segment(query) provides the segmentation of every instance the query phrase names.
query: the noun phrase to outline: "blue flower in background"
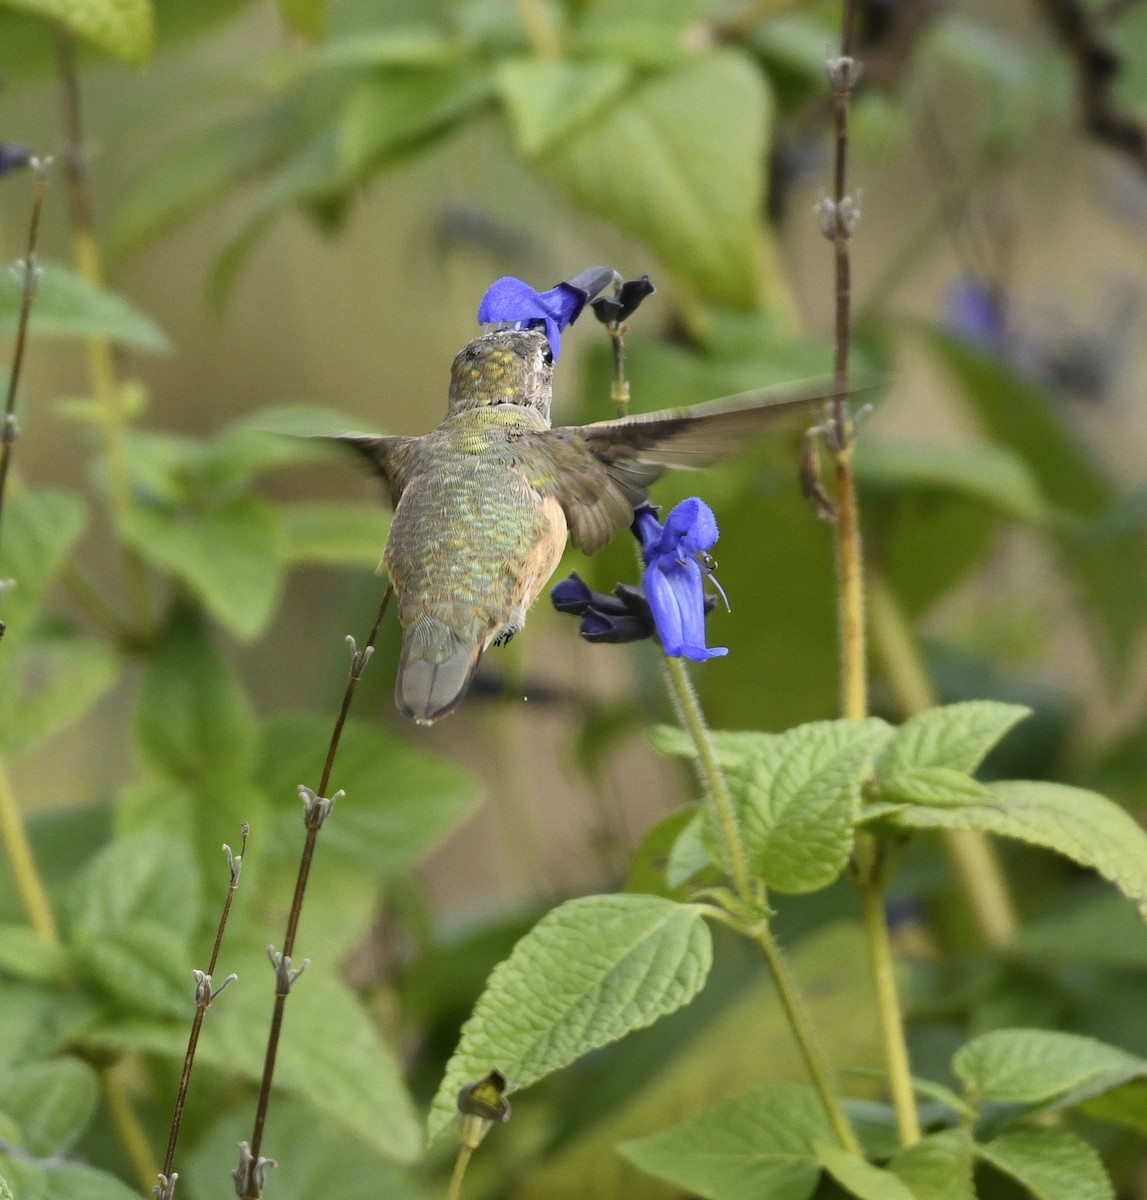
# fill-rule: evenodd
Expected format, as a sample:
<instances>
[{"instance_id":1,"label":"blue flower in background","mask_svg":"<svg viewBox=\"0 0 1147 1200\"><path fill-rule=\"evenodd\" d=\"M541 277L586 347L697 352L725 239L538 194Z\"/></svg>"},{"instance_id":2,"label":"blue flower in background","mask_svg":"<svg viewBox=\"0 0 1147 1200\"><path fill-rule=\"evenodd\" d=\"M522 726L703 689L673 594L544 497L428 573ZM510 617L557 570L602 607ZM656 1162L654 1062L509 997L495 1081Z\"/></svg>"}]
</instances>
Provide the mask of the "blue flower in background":
<instances>
[{"instance_id":1,"label":"blue flower in background","mask_svg":"<svg viewBox=\"0 0 1147 1200\"><path fill-rule=\"evenodd\" d=\"M643 578L644 590L664 652L668 657L685 657L698 662L728 654L727 648L705 646L705 577L712 578L727 606L727 600L712 574L712 563L708 553L718 538L717 524L711 509L700 498L692 497L683 501L672 510L663 526L658 522L655 508L643 506L635 512L633 530L641 543L646 569Z\"/></svg>"},{"instance_id":2,"label":"blue flower in background","mask_svg":"<svg viewBox=\"0 0 1147 1200\"><path fill-rule=\"evenodd\" d=\"M555 359L559 356L562 330L575 321L590 300L613 282L616 275L611 267L594 267L544 292L539 292L521 280L510 276L500 278L486 291L478 311L478 323L508 324L518 328L544 325L548 341Z\"/></svg>"}]
</instances>

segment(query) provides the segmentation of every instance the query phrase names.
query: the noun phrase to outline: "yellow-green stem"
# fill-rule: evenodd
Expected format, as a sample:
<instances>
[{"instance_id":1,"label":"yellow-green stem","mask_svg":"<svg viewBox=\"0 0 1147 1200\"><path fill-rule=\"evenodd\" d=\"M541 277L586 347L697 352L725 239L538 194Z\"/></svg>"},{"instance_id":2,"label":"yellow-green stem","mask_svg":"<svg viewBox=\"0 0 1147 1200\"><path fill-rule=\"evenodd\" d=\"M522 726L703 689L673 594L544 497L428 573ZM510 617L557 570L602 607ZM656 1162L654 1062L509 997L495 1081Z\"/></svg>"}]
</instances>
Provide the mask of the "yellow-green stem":
<instances>
[{"instance_id":1,"label":"yellow-green stem","mask_svg":"<svg viewBox=\"0 0 1147 1200\"><path fill-rule=\"evenodd\" d=\"M451 1178L448 1192L447 1200L460 1200L462 1183L473 1151L471 1146L463 1145L459 1151Z\"/></svg>"},{"instance_id":2,"label":"yellow-green stem","mask_svg":"<svg viewBox=\"0 0 1147 1200\"><path fill-rule=\"evenodd\" d=\"M58 931L44 884L34 859L23 822L4 762L0 759L0 832L22 904L36 934L45 941L58 944L60 940Z\"/></svg>"},{"instance_id":3,"label":"yellow-green stem","mask_svg":"<svg viewBox=\"0 0 1147 1200\"><path fill-rule=\"evenodd\" d=\"M891 946L885 918L882 889L872 879L860 885L860 898L876 994L891 1094L896 1117L899 1140L902 1146L911 1146L920 1140L921 1136L894 970Z\"/></svg>"},{"instance_id":4,"label":"yellow-green stem","mask_svg":"<svg viewBox=\"0 0 1147 1200\"><path fill-rule=\"evenodd\" d=\"M738 895L743 902L752 903L755 897L734 809L723 772L720 767L699 702L683 661L678 657L665 657L664 661L672 695L681 719L695 746L702 775L713 802L732 876Z\"/></svg>"},{"instance_id":5,"label":"yellow-green stem","mask_svg":"<svg viewBox=\"0 0 1147 1200\"><path fill-rule=\"evenodd\" d=\"M114 1067L103 1067L99 1073L107 1108L118 1137L136 1178L145 1194L151 1191L159 1172L160 1165L153 1153L146 1133L131 1103L126 1090Z\"/></svg>"},{"instance_id":6,"label":"yellow-green stem","mask_svg":"<svg viewBox=\"0 0 1147 1200\"><path fill-rule=\"evenodd\" d=\"M782 1004L803 1056L806 1067L822 1100L832 1127L842 1148L858 1156L863 1156L860 1144L838 1099L839 1089L830 1067L821 1055L814 1031L780 950L770 930L763 921L753 929L752 936L765 958Z\"/></svg>"},{"instance_id":7,"label":"yellow-green stem","mask_svg":"<svg viewBox=\"0 0 1147 1200\"><path fill-rule=\"evenodd\" d=\"M517 0L519 13L532 49L538 57L546 59L558 59L561 55L561 45L554 19L544 0Z\"/></svg>"},{"instance_id":8,"label":"yellow-green stem","mask_svg":"<svg viewBox=\"0 0 1147 1200\"><path fill-rule=\"evenodd\" d=\"M943 837L968 907L985 944L995 949L1002 949L1014 943L1020 924L1014 901L993 843L987 836L977 831L944 830ZM883 664L885 676L898 709L906 719L935 706L939 701L911 625L886 578L876 572L869 582L870 625L876 650Z\"/></svg>"},{"instance_id":9,"label":"yellow-green stem","mask_svg":"<svg viewBox=\"0 0 1147 1200\"><path fill-rule=\"evenodd\" d=\"M94 287L104 286L102 262L92 217L74 40L68 29L57 28L57 55L64 107L65 145L64 162L70 190L74 260L77 273ZM108 475L110 504L118 533L133 507L126 437L126 422L111 344L106 337L94 336L87 340L89 377L93 398L103 414L104 449ZM144 637L150 632L153 619L149 579L143 562L130 547L123 545L125 579L133 612Z\"/></svg>"},{"instance_id":10,"label":"yellow-green stem","mask_svg":"<svg viewBox=\"0 0 1147 1200\"><path fill-rule=\"evenodd\" d=\"M717 758L696 694L683 661L679 658L666 657L664 661L672 697L679 715L694 744L705 785L714 802L726 854L739 898L748 905L755 906L764 902L764 888L755 893L726 780ZM860 1146L840 1102L840 1091L831 1067L823 1056L805 1007L783 957L764 918L748 924L734 917L733 926L754 941L762 951L802 1057L842 1148L851 1153L861 1154Z\"/></svg>"}]
</instances>

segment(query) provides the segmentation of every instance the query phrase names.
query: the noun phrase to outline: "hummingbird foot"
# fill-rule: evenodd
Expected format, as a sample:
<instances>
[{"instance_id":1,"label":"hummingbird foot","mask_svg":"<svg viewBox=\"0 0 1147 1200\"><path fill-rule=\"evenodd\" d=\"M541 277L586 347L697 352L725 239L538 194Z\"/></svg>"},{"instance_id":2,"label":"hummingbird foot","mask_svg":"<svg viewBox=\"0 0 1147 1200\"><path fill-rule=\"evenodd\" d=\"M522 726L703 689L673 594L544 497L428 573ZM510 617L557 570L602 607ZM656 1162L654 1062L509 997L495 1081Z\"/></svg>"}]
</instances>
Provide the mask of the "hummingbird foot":
<instances>
[{"instance_id":1,"label":"hummingbird foot","mask_svg":"<svg viewBox=\"0 0 1147 1200\"><path fill-rule=\"evenodd\" d=\"M508 644L520 630L520 626L508 625L502 628L492 641L492 645L496 647L502 647Z\"/></svg>"}]
</instances>

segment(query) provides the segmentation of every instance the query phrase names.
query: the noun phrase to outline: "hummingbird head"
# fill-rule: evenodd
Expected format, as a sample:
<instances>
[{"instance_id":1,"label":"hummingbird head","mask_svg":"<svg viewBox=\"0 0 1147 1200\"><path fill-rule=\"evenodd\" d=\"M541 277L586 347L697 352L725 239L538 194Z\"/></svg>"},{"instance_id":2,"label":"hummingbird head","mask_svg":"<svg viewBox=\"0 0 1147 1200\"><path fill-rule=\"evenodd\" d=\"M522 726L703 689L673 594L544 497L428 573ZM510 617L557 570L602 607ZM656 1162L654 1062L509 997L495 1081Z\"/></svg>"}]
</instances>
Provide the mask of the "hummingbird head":
<instances>
[{"instance_id":1,"label":"hummingbird head","mask_svg":"<svg viewBox=\"0 0 1147 1200\"><path fill-rule=\"evenodd\" d=\"M452 414L464 410L503 404L534 408L549 423L552 397L553 354L543 327L536 328L500 330L488 333L468 343L456 356L452 364L448 413Z\"/></svg>"}]
</instances>

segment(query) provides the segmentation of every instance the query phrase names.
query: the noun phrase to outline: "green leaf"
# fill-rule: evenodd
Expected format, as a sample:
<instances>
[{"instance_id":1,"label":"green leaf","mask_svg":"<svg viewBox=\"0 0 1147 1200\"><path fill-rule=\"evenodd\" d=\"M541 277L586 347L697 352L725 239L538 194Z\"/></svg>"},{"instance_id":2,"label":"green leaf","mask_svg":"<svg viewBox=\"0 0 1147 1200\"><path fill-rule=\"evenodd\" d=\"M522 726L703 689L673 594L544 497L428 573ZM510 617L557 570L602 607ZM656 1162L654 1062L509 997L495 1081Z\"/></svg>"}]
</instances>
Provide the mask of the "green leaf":
<instances>
[{"instance_id":1,"label":"green leaf","mask_svg":"<svg viewBox=\"0 0 1147 1200\"><path fill-rule=\"evenodd\" d=\"M797 1084L772 1084L706 1112L702 1116L638 1140L621 1142L617 1150L636 1167L687 1192L712 1200L755 1200L766 1195L772 1200L804 1200L814 1192L820 1174L815 1145L832 1134L821 1103L812 1088Z\"/></svg>"},{"instance_id":2,"label":"green leaf","mask_svg":"<svg viewBox=\"0 0 1147 1200\"><path fill-rule=\"evenodd\" d=\"M285 24L295 31L312 40L317 40L322 36L326 28L330 8L333 0L276 0L280 14Z\"/></svg>"},{"instance_id":3,"label":"green leaf","mask_svg":"<svg viewBox=\"0 0 1147 1200\"><path fill-rule=\"evenodd\" d=\"M1019 936L1018 947L1025 956L1060 963L1073 963L1127 970L1142 970L1147 967L1147 930L1141 917L1118 896L1105 891L1100 894L1073 895L1070 907L1026 922Z\"/></svg>"},{"instance_id":4,"label":"green leaf","mask_svg":"<svg viewBox=\"0 0 1147 1200\"><path fill-rule=\"evenodd\" d=\"M912 718L899 728L877 762L877 774L881 800L939 806L991 803L991 794L970 776L1005 733L1031 712L1025 707L992 701L971 701L931 709Z\"/></svg>"},{"instance_id":5,"label":"green leaf","mask_svg":"<svg viewBox=\"0 0 1147 1200\"><path fill-rule=\"evenodd\" d=\"M323 854L338 855L348 869L389 876L410 867L434 848L473 811L481 793L480 783L468 771L412 748L408 742L363 723L351 721L345 725L331 786L345 791L323 833ZM284 817L279 841L288 862L297 857L299 811L298 786L305 783L316 785L330 738L331 718L294 715L273 719L265 725L258 779Z\"/></svg>"},{"instance_id":6,"label":"green leaf","mask_svg":"<svg viewBox=\"0 0 1147 1200\"><path fill-rule=\"evenodd\" d=\"M74 1058L61 1058L11 1069L0 1076L0 1111L15 1121L19 1129L21 1150L38 1158L47 1158L67 1150L86 1127L94 1113L99 1094L99 1086L95 1072L89 1065Z\"/></svg>"},{"instance_id":7,"label":"green leaf","mask_svg":"<svg viewBox=\"0 0 1147 1200\"><path fill-rule=\"evenodd\" d=\"M929 346L962 386L964 394L993 439L1024 459L1043 493L1056 507L1095 521L1115 506L1118 498L1115 487L1064 417L1063 409L1037 385L1020 377L1003 363L952 338L933 332L928 337ZM1086 618L1097 623L1112 674L1118 678L1129 661L1147 609L1147 551L1142 538L1134 534L1116 537L1067 535L1060 538L1061 560L1080 582L1087 602L1080 608Z\"/></svg>"},{"instance_id":8,"label":"green leaf","mask_svg":"<svg viewBox=\"0 0 1147 1200\"><path fill-rule=\"evenodd\" d=\"M669 268L685 277L707 299L735 308L753 308L761 297L764 254L760 217L763 195L763 171L772 116L770 98L760 71L739 53L721 50L695 58L674 70L651 76L603 111L596 120L553 145L537 162L542 175L576 203L647 242Z\"/></svg>"},{"instance_id":9,"label":"green leaf","mask_svg":"<svg viewBox=\"0 0 1147 1200\"><path fill-rule=\"evenodd\" d=\"M671 848L666 870L666 883L671 888L679 888L712 864L705 845L703 813L699 810L695 810Z\"/></svg>"},{"instance_id":10,"label":"green leaf","mask_svg":"<svg viewBox=\"0 0 1147 1200\"><path fill-rule=\"evenodd\" d=\"M396 66L379 72L358 87L346 106L339 129L338 158L342 170L352 177L384 168L400 155L444 133L490 97L493 85L486 71L465 60L438 66L405 69Z\"/></svg>"},{"instance_id":11,"label":"green leaf","mask_svg":"<svg viewBox=\"0 0 1147 1200\"><path fill-rule=\"evenodd\" d=\"M303 1101L279 1096L269 1110L264 1142L265 1150L280 1166L271 1176L276 1200L409 1200L426 1200L426 1193L410 1171L391 1163ZM191 1155L180 1162L180 1195L186 1186L193 1200L217 1195L220 1164L234 1157L236 1144L250 1136L251 1114L242 1108L220 1117L197 1142Z\"/></svg>"},{"instance_id":12,"label":"green leaf","mask_svg":"<svg viewBox=\"0 0 1147 1200\"><path fill-rule=\"evenodd\" d=\"M67 950L59 944L45 940L25 925L0 923L0 972L26 980L44 982L61 982L66 978L69 962Z\"/></svg>"},{"instance_id":13,"label":"green leaf","mask_svg":"<svg viewBox=\"0 0 1147 1200\"><path fill-rule=\"evenodd\" d=\"M620 895L586 897L563 904L546 915L495 970L463 1032L430 1111L429 1136L433 1142L449 1128L456 1116L455 1098L461 1086L480 1078L495 1066L505 1074L513 1090L521 1089L596 1049L650 1024L688 1003L702 987L711 965L711 938L699 911L658 897Z\"/></svg>"},{"instance_id":14,"label":"green leaf","mask_svg":"<svg viewBox=\"0 0 1147 1200\"><path fill-rule=\"evenodd\" d=\"M772 1200L807 1200L815 1189L820 1174L815 1145L832 1134L821 1102L811 1088L795 1084L774 1084L729 1102L689 1122L617 1146L620 1153L638 1168L706 1200L757 1200L766 1195Z\"/></svg>"},{"instance_id":15,"label":"green leaf","mask_svg":"<svg viewBox=\"0 0 1147 1200\"><path fill-rule=\"evenodd\" d=\"M687 899L686 889L667 881L667 876L672 864L671 856L681 842L684 828L699 825L698 814L694 809L682 809L656 822L646 833L633 854L623 890L634 894L656 895L683 902ZM708 858L698 836L697 840L701 853L698 871L708 865ZM691 870L686 879L696 872Z\"/></svg>"},{"instance_id":16,"label":"green leaf","mask_svg":"<svg viewBox=\"0 0 1147 1200\"><path fill-rule=\"evenodd\" d=\"M990 1142L976 1146L979 1156L1026 1187L1037 1200L1114 1200L1114 1192L1098 1154L1091 1146L1076 1134L1065 1128L1018 1128L1008 1130Z\"/></svg>"},{"instance_id":17,"label":"green leaf","mask_svg":"<svg viewBox=\"0 0 1147 1200\"><path fill-rule=\"evenodd\" d=\"M1088 1098L1080 1106L1080 1111L1087 1116L1125 1126L1147 1135L1147 1080L1135 1080Z\"/></svg>"},{"instance_id":18,"label":"green leaf","mask_svg":"<svg viewBox=\"0 0 1147 1200\"><path fill-rule=\"evenodd\" d=\"M953 1069L972 1095L983 1101L1029 1104L1046 1102L1084 1085L1090 1080L1108 1073L1147 1064L1123 1051L1088 1037L1055 1031L1030 1029L1000 1029L974 1038L958 1051L953 1060Z\"/></svg>"},{"instance_id":19,"label":"green leaf","mask_svg":"<svg viewBox=\"0 0 1147 1200\"><path fill-rule=\"evenodd\" d=\"M318 563L328 565L373 568L379 563L389 528L391 514L380 504L321 502L299 502L280 506L279 510L283 525L284 558L289 564Z\"/></svg>"},{"instance_id":20,"label":"green leaf","mask_svg":"<svg viewBox=\"0 0 1147 1200\"><path fill-rule=\"evenodd\" d=\"M141 690L136 721L137 738L143 757L156 770L175 779L192 780L221 776L248 777L256 762L257 732L253 708L237 678L212 644L196 617L186 611L177 612L154 653Z\"/></svg>"},{"instance_id":21,"label":"green leaf","mask_svg":"<svg viewBox=\"0 0 1147 1200\"><path fill-rule=\"evenodd\" d=\"M0 658L0 751L16 756L78 719L115 684L120 663L115 653L105 644L78 634L62 626L42 624L32 632L5 642L5 653Z\"/></svg>"},{"instance_id":22,"label":"green leaf","mask_svg":"<svg viewBox=\"0 0 1147 1200\"><path fill-rule=\"evenodd\" d=\"M862 1200L916 1200L911 1191L895 1174L867 1162L830 1143L821 1142L817 1147L818 1159L827 1172L850 1194Z\"/></svg>"},{"instance_id":23,"label":"green leaf","mask_svg":"<svg viewBox=\"0 0 1147 1200\"><path fill-rule=\"evenodd\" d=\"M75 1163L64 1163L48 1167L0 1154L0 1171L10 1179L18 1200L139 1200L139 1193L105 1171L101 1171Z\"/></svg>"},{"instance_id":24,"label":"green leaf","mask_svg":"<svg viewBox=\"0 0 1147 1200\"><path fill-rule=\"evenodd\" d=\"M4 644L28 628L49 587L63 568L86 523L86 514L82 501L74 494L60 491L36 490L5 497L3 516L3 537L0 541L0 580L14 580L14 585L3 593L0 604L8 628Z\"/></svg>"},{"instance_id":25,"label":"green leaf","mask_svg":"<svg viewBox=\"0 0 1147 1200\"><path fill-rule=\"evenodd\" d=\"M923 443L888 443L866 438L857 441L855 463L857 481L863 488L894 493L909 490L951 493L983 502L1006 518L1037 525L1047 520L1049 514L1038 484L1023 459L1003 447L987 444L964 446Z\"/></svg>"},{"instance_id":26,"label":"green leaf","mask_svg":"<svg viewBox=\"0 0 1147 1200\"><path fill-rule=\"evenodd\" d=\"M282 582L282 527L274 507L254 497L243 497L204 513L185 513L134 509L122 522L123 537L153 565L181 580L204 604L213 616L237 638L248 640L262 633L274 612Z\"/></svg>"},{"instance_id":27,"label":"green leaf","mask_svg":"<svg viewBox=\"0 0 1147 1200\"><path fill-rule=\"evenodd\" d=\"M56 987L5 979L0 990L0 1026L5 1032L0 1041L0 1066L7 1068L12 1065L46 1058L58 1053L73 1042L100 1015L101 1007L89 990L79 988L72 982Z\"/></svg>"},{"instance_id":28,"label":"green leaf","mask_svg":"<svg viewBox=\"0 0 1147 1200\"><path fill-rule=\"evenodd\" d=\"M1098 793L1054 783L1015 781L988 785L992 802L951 808L934 808L921 805L873 806L873 816L883 816L902 829L944 828L978 830L1016 839L1055 851L1084 866L1092 868L1136 902L1147 919L1147 834L1128 813Z\"/></svg>"},{"instance_id":29,"label":"green leaf","mask_svg":"<svg viewBox=\"0 0 1147 1200\"><path fill-rule=\"evenodd\" d=\"M116 1002L120 1011L142 1015L190 1017L194 1007L192 965L185 943L175 937L166 924L142 921L106 933L77 936L73 946L73 957L80 973Z\"/></svg>"},{"instance_id":30,"label":"green leaf","mask_svg":"<svg viewBox=\"0 0 1147 1200\"><path fill-rule=\"evenodd\" d=\"M31 13L62 25L74 34L116 57L137 65L143 63L150 55L154 38L154 16L150 0L3 0L3 6Z\"/></svg>"},{"instance_id":31,"label":"green leaf","mask_svg":"<svg viewBox=\"0 0 1147 1200\"><path fill-rule=\"evenodd\" d=\"M973 1177L975 1150L971 1138L963 1131L947 1130L939 1133L928 1135L915 1145L896 1154L888 1164L888 1169L906 1185L915 1200L976 1200Z\"/></svg>"},{"instance_id":32,"label":"green leaf","mask_svg":"<svg viewBox=\"0 0 1147 1200\"><path fill-rule=\"evenodd\" d=\"M41 263L42 273L29 319L29 333L33 336L105 337L121 345L153 353L163 353L172 349L168 339L155 323L135 309L119 295L90 283L59 264ZM0 278L0 337L11 337L16 333L21 303L19 283L6 271Z\"/></svg>"},{"instance_id":33,"label":"green leaf","mask_svg":"<svg viewBox=\"0 0 1147 1200\"><path fill-rule=\"evenodd\" d=\"M592 118L624 89L630 78L629 68L616 61L593 61L547 60L532 58L504 60L495 72L495 84L508 116L518 150L524 157L531 158L545 151Z\"/></svg>"},{"instance_id":34,"label":"green leaf","mask_svg":"<svg viewBox=\"0 0 1147 1200\"><path fill-rule=\"evenodd\" d=\"M347 986L316 960L293 987L276 1065L275 1090L294 1096L389 1159L406 1162L418 1155L421 1139L414 1108L402 1082L399 1065L371 1017ZM204 1024L197 1051L197 1064L257 1084L261 1078L265 1046L250 1031L265 1028L273 998L273 979L265 951L228 954L228 966L239 978L212 1006L210 1017ZM116 1020L86 1032L83 1043L96 1047L154 1053L176 1062L182 1061L187 1041L187 1021L164 1023Z\"/></svg>"},{"instance_id":35,"label":"green leaf","mask_svg":"<svg viewBox=\"0 0 1147 1200\"><path fill-rule=\"evenodd\" d=\"M164 926L168 937L185 942L197 928L201 897L199 873L186 843L157 831L115 839L90 860L71 890L68 908L73 939L118 934L130 926L152 924Z\"/></svg>"},{"instance_id":36,"label":"green leaf","mask_svg":"<svg viewBox=\"0 0 1147 1200\"><path fill-rule=\"evenodd\" d=\"M847 863L853 840L853 826L860 810L861 786L873 756L893 733L882 720L813 722L779 734L719 732L713 735L714 748L725 772L751 870L780 892L814 891L832 882ZM715 810L709 800L704 810L706 844L719 862L724 858ZM693 752L692 743L658 730L654 744L674 752Z\"/></svg>"}]
</instances>

